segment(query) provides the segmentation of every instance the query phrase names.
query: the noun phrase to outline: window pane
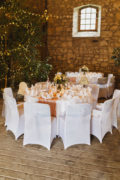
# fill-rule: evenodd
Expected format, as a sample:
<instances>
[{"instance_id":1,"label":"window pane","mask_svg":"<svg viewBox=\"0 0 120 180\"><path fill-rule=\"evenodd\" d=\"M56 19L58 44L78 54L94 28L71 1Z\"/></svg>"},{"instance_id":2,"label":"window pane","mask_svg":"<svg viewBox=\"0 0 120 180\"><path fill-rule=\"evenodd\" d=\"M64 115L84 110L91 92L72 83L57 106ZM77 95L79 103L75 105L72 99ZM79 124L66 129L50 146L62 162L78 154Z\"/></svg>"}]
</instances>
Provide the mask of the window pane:
<instances>
[{"instance_id":1,"label":"window pane","mask_svg":"<svg viewBox=\"0 0 120 180\"><path fill-rule=\"evenodd\" d=\"M96 19L91 19L91 24L95 24L96 23Z\"/></svg>"},{"instance_id":2,"label":"window pane","mask_svg":"<svg viewBox=\"0 0 120 180\"><path fill-rule=\"evenodd\" d=\"M94 13L91 14L91 19L96 19L96 14Z\"/></svg>"},{"instance_id":3,"label":"window pane","mask_svg":"<svg viewBox=\"0 0 120 180\"><path fill-rule=\"evenodd\" d=\"M85 14L81 14L81 19L85 19L86 14L85 16Z\"/></svg>"},{"instance_id":4,"label":"window pane","mask_svg":"<svg viewBox=\"0 0 120 180\"><path fill-rule=\"evenodd\" d=\"M86 19L90 19L90 14L86 14Z\"/></svg>"},{"instance_id":5,"label":"window pane","mask_svg":"<svg viewBox=\"0 0 120 180\"><path fill-rule=\"evenodd\" d=\"M86 8L85 8L81 10L81 14L85 13Z\"/></svg>"},{"instance_id":6,"label":"window pane","mask_svg":"<svg viewBox=\"0 0 120 180\"><path fill-rule=\"evenodd\" d=\"M80 28L81 30L85 30L85 25L81 25Z\"/></svg>"},{"instance_id":7,"label":"window pane","mask_svg":"<svg viewBox=\"0 0 120 180\"><path fill-rule=\"evenodd\" d=\"M91 8L86 8L86 13L90 13L91 12Z\"/></svg>"},{"instance_id":8,"label":"window pane","mask_svg":"<svg viewBox=\"0 0 120 180\"><path fill-rule=\"evenodd\" d=\"M84 31L85 30L89 30L87 31L91 30L91 31L96 29L96 15L97 11L96 8L91 7L87 7L83 9L81 9L80 18L80 30Z\"/></svg>"},{"instance_id":9,"label":"window pane","mask_svg":"<svg viewBox=\"0 0 120 180\"><path fill-rule=\"evenodd\" d=\"M90 19L85 21L87 25L88 24L89 26L90 23Z\"/></svg>"},{"instance_id":10,"label":"window pane","mask_svg":"<svg viewBox=\"0 0 120 180\"><path fill-rule=\"evenodd\" d=\"M86 24L85 20L81 20L81 24Z\"/></svg>"},{"instance_id":11,"label":"window pane","mask_svg":"<svg viewBox=\"0 0 120 180\"><path fill-rule=\"evenodd\" d=\"M89 30L90 29L90 25L86 25L86 30Z\"/></svg>"},{"instance_id":12,"label":"window pane","mask_svg":"<svg viewBox=\"0 0 120 180\"><path fill-rule=\"evenodd\" d=\"M91 12L94 13L96 13L96 9L95 8L91 8Z\"/></svg>"},{"instance_id":13,"label":"window pane","mask_svg":"<svg viewBox=\"0 0 120 180\"><path fill-rule=\"evenodd\" d=\"M93 25L91 25L91 30L95 30L95 24Z\"/></svg>"}]
</instances>

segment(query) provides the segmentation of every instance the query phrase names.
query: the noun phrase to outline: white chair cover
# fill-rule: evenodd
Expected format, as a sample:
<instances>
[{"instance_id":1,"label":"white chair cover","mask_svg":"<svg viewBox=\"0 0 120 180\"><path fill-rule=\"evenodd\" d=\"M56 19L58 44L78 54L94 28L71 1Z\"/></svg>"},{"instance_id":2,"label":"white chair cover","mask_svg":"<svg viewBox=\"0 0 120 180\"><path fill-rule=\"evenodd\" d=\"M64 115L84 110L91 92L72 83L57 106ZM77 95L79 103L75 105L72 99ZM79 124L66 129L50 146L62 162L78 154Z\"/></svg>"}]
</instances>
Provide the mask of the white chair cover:
<instances>
[{"instance_id":1,"label":"white chair cover","mask_svg":"<svg viewBox=\"0 0 120 180\"><path fill-rule=\"evenodd\" d=\"M91 134L97 137L102 144L102 140L105 135L107 132L111 132L112 134L112 125L113 113L114 103L114 99L109 99L111 100L106 100L103 105L102 109L100 111L95 109L94 109L92 114L91 129Z\"/></svg>"},{"instance_id":2,"label":"white chair cover","mask_svg":"<svg viewBox=\"0 0 120 180\"><path fill-rule=\"evenodd\" d=\"M112 96L115 88L115 76L112 76L110 79L109 87L108 92L108 97Z\"/></svg>"},{"instance_id":3,"label":"white chair cover","mask_svg":"<svg viewBox=\"0 0 120 180\"><path fill-rule=\"evenodd\" d=\"M23 145L30 144L37 144L41 145L45 147L49 150L53 139L56 135L56 118L53 119L51 123L51 121L50 108L48 104L35 103L31 103L27 102L24 105L25 123L24 138Z\"/></svg>"},{"instance_id":4,"label":"white chair cover","mask_svg":"<svg viewBox=\"0 0 120 180\"><path fill-rule=\"evenodd\" d=\"M57 120L57 135L59 136L61 132L63 135L63 124L61 127L62 120L63 122L65 117L66 111L67 106L72 102L69 100L57 100L56 104L56 108Z\"/></svg>"},{"instance_id":5,"label":"white chair cover","mask_svg":"<svg viewBox=\"0 0 120 180\"><path fill-rule=\"evenodd\" d=\"M2 113L2 117L6 118L5 119L5 127L7 125L6 122L7 108L5 108L5 100L10 97L8 94L3 93L3 102Z\"/></svg>"},{"instance_id":6,"label":"white chair cover","mask_svg":"<svg viewBox=\"0 0 120 180\"><path fill-rule=\"evenodd\" d=\"M4 88L4 94L6 94L10 96L10 97L14 97L13 96L12 88L8 87L10 88Z\"/></svg>"},{"instance_id":7,"label":"white chair cover","mask_svg":"<svg viewBox=\"0 0 120 180\"><path fill-rule=\"evenodd\" d=\"M20 82L19 87L18 94L25 95L26 94L26 90L28 87L26 83L24 82Z\"/></svg>"},{"instance_id":8,"label":"white chair cover","mask_svg":"<svg viewBox=\"0 0 120 180\"><path fill-rule=\"evenodd\" d=\"M99 98L103 97L107 99L109 97L112 95L111 93L110 86L111 79L113 76L113 74L108 74L108 79L107 83L102 85L100 84L98 84L100 89L99 90ZM113 93L113 91L111 92Z\"/></svg>"},{"instance_id":9,"label":"white chair cover","mask_svg":"<svg viewBox=\"0 0 120 180\"><path fill-rule=\"evenodd\" d=\"M114 100L115 98L113 112L113 116L112 125L117 128L118 128L118 119L120 119L120 90L116 90L118 89L114 90L113 97ZM98 110L102 110L104 103L99 103L96 105L96 109Z\"/></svg>"},{"instance_id":10,"label":"white chair cover","mask_svg":"<svg viewBox=\"0 0 120 180\"><path fill-rule=\"evenodd\" d=\"M93 108L95 108L98 100L99 90L99 86L95 84L89 84L89 87L93 88L92 89L91 94L92 92L93 102Z\"/></svg>"},{"instance_id":11,"label":"white chair cover","mask_svg":"<svg viewBox=\"0 0 120 180\"><path fill-rule=\"evenodd\" d=\"M11 97L13 97L13 95L12 88L10 87L8 88L4 88L3 94L3 101L5 97L6 95L7 97L7 95ZM2 113L2 117L5 117L5 107L4 100L3 102Z\"/></svg>"},{"instance_id":12,"label":"white chair cover","mask_svg":"<svg viewBox=\"0 0 120 180\"><path fill-rule=\"evenodd\" d=\"M115 89L113 94L113 98L119 97L120 95L120 90L116 89Z\"/></svg>"},{"instance_id":13,"label":"white chair cover","mask_svg":"<svg viewBox=\"0 0 120 180\"><path fill-rule=\"evenodd\" d=\"M16 139L24 133L24 114L22 110L22 113L18 111L18 107L22 105L21 104L17 106L16 101L14 98L8 96L8 97L5 98L5 125L7 125L7 130L13 131L11 132L15 135L15 139Z\"/></svg>"},{"instance_id":14,"label":"white chair cover","mask_svg":"<svg viewBox=\"0 0 120 180\"><path fill-rule=\"evenodd\" d=\"M120 90L116 89L115 91L114 89L113 98L115 98L114 109L114 113L113 122L113 126L117 128L118 128L118 122L120 119Z\"/></svg>"},{"instance_id":15,"label":"white chair cover","mask_svg":"<svg viewBox=\"0 0 120 180\"><path fill-rule=\"evenodd\" d=\"M98 78L96 77L92 77L89 79L89 83L92 84L97 84L98 80Z\"/></svg>"},{"instance_id":16,"label":"white chair cover","mask_svg":"<svg viewBox=\"0 0 120 180\"><path fill-rule=\"evenodd\" d=\"M113 115L112 125L117 128L118 127L117 124L117 110L118 106L120 99L119 101L120 97L116 97L114 102Z\"/></svg>"},{"instance_id":17,"label":"white chair cover","mask_svg":"<svg viewBox=\"0 0 120 180\"><path fill-rule=\"evenodd\" d=\"M64 147L65 149L69 147L70 146L77 144L89 144L90 146L90 128L91 110L92 108L90 104L72 104L67 106L66 114L65 118L61 118L60 123L60 130L59 135L62 139L64 144Z\"/></svg>"}]
</instances>

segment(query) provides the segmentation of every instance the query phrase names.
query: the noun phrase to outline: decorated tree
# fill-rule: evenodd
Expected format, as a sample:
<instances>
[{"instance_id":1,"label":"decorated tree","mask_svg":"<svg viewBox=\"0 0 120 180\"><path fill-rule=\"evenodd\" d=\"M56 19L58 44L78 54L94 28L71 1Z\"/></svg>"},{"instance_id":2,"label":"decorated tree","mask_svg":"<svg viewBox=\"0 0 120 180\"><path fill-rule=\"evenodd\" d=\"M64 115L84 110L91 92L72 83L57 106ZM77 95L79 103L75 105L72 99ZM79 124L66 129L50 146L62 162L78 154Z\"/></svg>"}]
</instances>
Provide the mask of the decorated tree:
<instances>
[{"instance_id":1,"label":"decorated tree","mask_svg":"<svg viewBox=\"0 0 120 180\"><path fill-rule=\"evenodd\" d=\"M5 80L5 86L9 85L13 86L21 81L25 81L33 84L34 83L38 81L42 81L46 80L50 71L52 67L48 62L49 58L47 57L43 59L42 58L41 53L40 55L39 47L44 46L45 30L45 28L44 28L48 18L46 9L42 15L31 12L27 10L22 9L19 4L20 3L16 0L5 0L1 2L0 3L0 81L3 83Z\"/></svg>"}]
</instances>

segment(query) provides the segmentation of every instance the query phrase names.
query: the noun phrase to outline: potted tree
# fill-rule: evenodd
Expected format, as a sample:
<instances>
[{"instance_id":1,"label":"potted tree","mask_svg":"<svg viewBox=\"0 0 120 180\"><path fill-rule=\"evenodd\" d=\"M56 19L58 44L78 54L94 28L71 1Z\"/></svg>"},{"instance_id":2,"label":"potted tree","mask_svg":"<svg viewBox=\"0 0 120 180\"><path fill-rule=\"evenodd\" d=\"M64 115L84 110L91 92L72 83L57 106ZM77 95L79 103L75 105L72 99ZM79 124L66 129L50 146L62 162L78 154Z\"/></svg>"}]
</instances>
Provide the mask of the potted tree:
<instances>
[{"instance_id":1,"label":"potted tree","mask_svg":"<svg viewBox=\"0 0 120 180\"><path fill-rule=\"evenodd\" d=\"M45 43L44 44L45 35L46 37L46 32L45 28L43 29L45 26L48 18L47 14L47 10L44 11L42 15L35 13L31 12L27 9L22 9L18 1L14 0L5 0L1 2L0 3L0 83L2 87L1 88L5 86L11 86L13 87L18 85L20 81L25 81L28 83L33 84L38 81L45 81L47 78L50 71L52 67L49 63L49 58L47 57L42 57L42 56L39 49L43 47Z\"/></svg>"}]
</instances>

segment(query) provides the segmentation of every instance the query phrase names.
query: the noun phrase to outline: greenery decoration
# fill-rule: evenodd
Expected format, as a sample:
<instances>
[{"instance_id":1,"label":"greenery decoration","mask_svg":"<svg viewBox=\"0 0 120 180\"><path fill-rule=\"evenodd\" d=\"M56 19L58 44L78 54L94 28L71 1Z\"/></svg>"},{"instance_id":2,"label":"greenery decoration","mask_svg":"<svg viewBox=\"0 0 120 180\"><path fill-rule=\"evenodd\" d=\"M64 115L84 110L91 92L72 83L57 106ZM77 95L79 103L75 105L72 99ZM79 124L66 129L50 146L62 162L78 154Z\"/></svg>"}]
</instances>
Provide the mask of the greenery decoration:
<instances>
[{"instance_id":1,"label":"greenery decoration","mask_svg":"<svg viewBox=\"0 0 120 180\"><path fill-rule=\"evenodd\" d=\"M67 82L67 77L63 74L61 72L57 72L57 74L55 74L54 81L55 84L61 84L65 85Z\"/></svg>"},{"instance_id":2,"label":"greenery decoration","mask_svg":"<svg viewBox=\"0 0 120 180\"><path fill-rule=\"evenodd\" d=\"M47 79L50 71L52 67L48 62L49 58L42 59L39 49L39 47L44 46L45 30L45 26L48 19L47 11L46 9L42 15L25 10L21 8L18 1L16 0L3 0L0 4L0 80L1 82L6 81L6 85L10 84L11 86L16 84L16 85L21 81L25 81L29 83L34 83L38 81L43 81Z\"/></svg>"},{"instance_id":3,"label":"greenery decoration","mask_svg":"<svg viewBox=\"0 0 120 180\"><path fill-rule=\"evenodd\" d=\"M111 57L114 61L116 66L120 65L120 47L116 47L118 48L114 48L113 52L113 56Z\"/></svg>"}]
</instances>

